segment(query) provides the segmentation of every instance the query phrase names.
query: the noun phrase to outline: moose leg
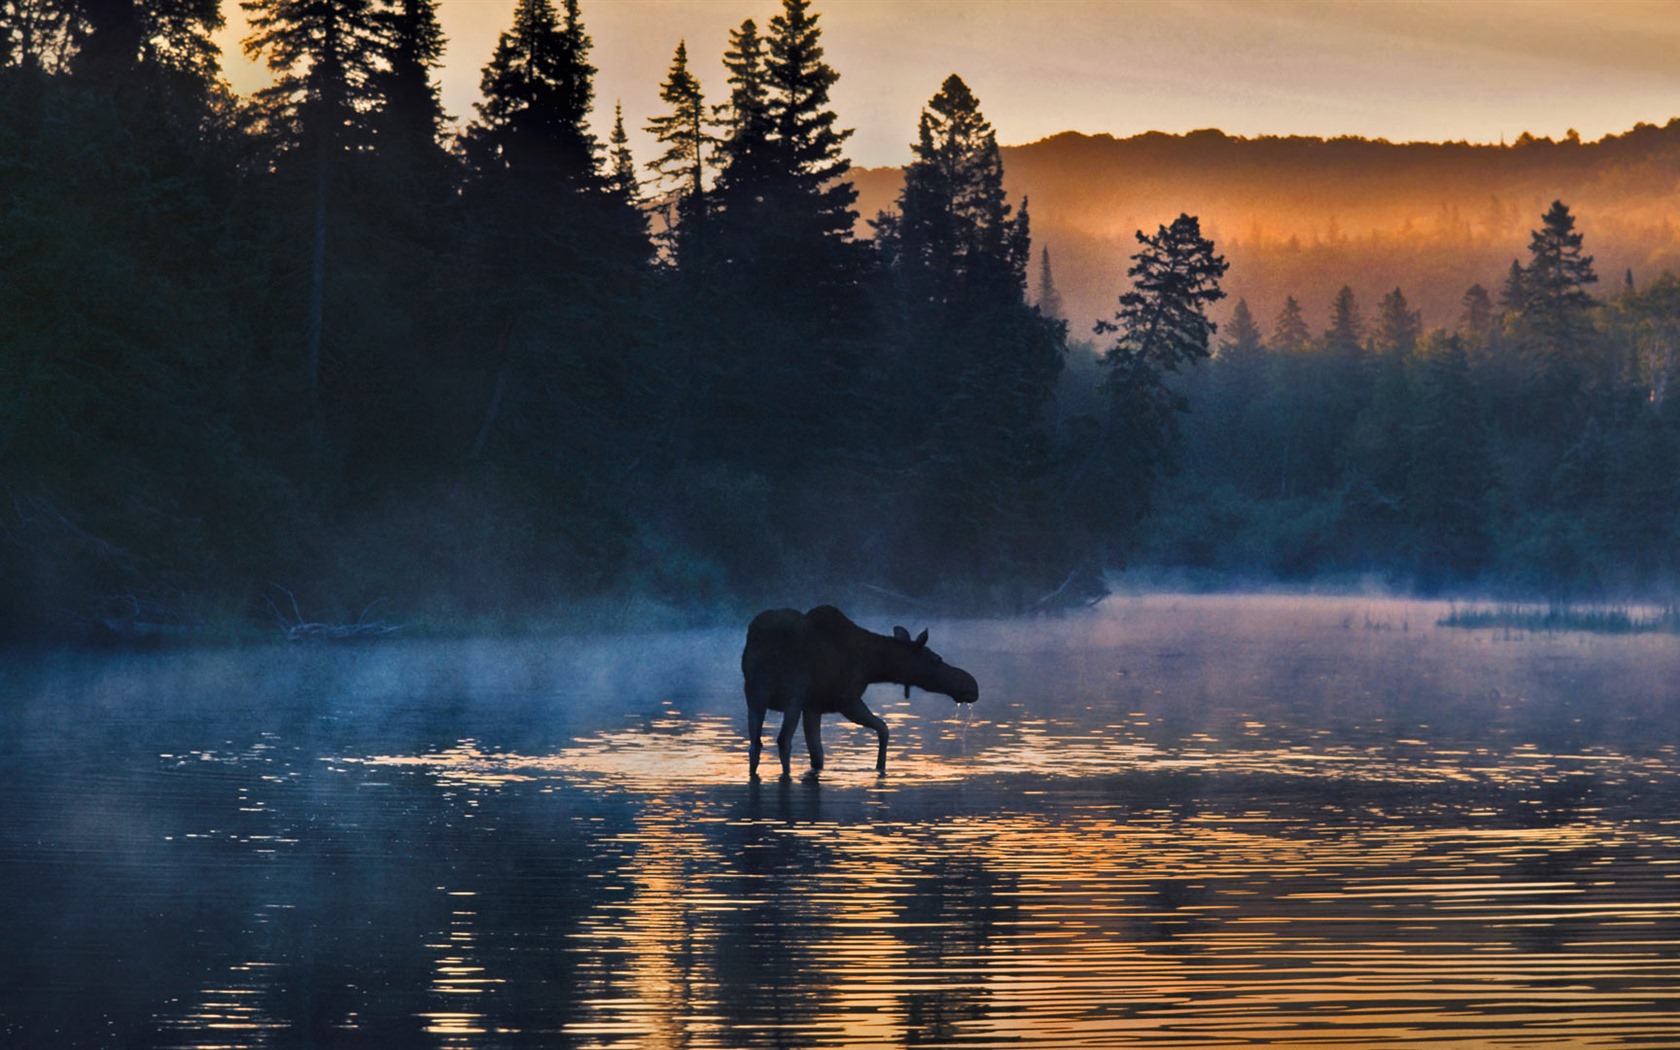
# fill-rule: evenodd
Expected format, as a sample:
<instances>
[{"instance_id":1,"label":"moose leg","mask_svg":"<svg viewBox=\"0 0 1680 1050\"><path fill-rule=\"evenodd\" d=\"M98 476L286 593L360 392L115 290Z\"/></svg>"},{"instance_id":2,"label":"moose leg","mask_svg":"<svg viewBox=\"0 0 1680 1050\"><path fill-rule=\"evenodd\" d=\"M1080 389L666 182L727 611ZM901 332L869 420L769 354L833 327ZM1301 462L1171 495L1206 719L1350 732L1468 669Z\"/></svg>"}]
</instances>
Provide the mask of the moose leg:
<instances>
[{"instance_id":1,"label":"moose leg","mask_svg":"<svg viewBox=\"0 0 1680 1050\"><path fill-rule=\"evenodd\" d=\"M810 757L812 777L820 773L824 765L824 753L820 738L821 724L821 712L814 710L806 715L804 725L805 736Z\"/></svg>"},{"instance_id":2,"label":"moose leg","mask_svg":"<svg viewBox=\"0 0 1680 1050\"><path fill-rule=\"evenodd\" d=\"M883 719L871 712L860 697L840 709L840 713L849 720L859 725L875 729L878 739L877 773L885 773L888 741L888 729Z\"/></svg>"},{"instance_id":3,"label":"moose leg","mask_svg":"<svg viewBox=\"0 0 1680 1050\"><path fill-rule=\"evenodd\" d=\"M778 751L782 767L782 778L790 777L790 760L793 737L798 727L802 713L802 704L790 703L777 737Z\"/></svg>"},{"instance_id":4,"label":"moose leg","mask_svg":"<svg viewBox=\"0 0 1680 1050\"><path fill-rule=\"evenodd\" d=\"M757 779L762 746L761 736L766 710L766 706L749 702L748 709L749 760L749 774L752 779Z\"/></svg>"}]
</instances>

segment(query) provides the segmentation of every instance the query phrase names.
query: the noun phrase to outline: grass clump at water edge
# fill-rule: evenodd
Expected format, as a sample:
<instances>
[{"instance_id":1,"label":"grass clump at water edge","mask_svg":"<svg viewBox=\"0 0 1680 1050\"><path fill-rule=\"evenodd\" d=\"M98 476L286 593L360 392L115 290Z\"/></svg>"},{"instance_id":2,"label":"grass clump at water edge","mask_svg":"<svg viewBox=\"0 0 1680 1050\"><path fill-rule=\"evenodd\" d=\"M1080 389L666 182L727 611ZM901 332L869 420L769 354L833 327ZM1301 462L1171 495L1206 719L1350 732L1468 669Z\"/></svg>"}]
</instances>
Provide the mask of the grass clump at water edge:
<instances>
[{"instance_id":1,"label":"grass clump at water edge","mask_svg":"<svg viewBox=\"0 0 1680 1050\"><path fill-rule=\"evenodd\" d=\"M1615 634L1653 633L1680 633L1680 605L1670 604L1664 606L1590 605L1567 603L1530 604L1512 603L1460 606L1454 603L1447 614L1436 622L1438 626L1469 628L1498 628L1545 632L1589 632Z\"/></svg>"}]
</instances>

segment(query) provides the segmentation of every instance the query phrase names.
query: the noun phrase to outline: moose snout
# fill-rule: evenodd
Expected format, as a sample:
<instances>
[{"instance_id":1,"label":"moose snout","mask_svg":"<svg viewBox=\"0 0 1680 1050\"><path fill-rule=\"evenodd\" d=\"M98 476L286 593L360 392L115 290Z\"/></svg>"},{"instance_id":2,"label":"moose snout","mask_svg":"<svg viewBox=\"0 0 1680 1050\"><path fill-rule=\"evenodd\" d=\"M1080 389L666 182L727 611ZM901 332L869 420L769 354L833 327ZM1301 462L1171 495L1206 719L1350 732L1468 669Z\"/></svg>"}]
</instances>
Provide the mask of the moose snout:
<instances>
[{"instance_id":1,"label":"moose snout","mask_svg":"<svg viewBox=\"0 0 1680 1050\"><path fill-rule=\"evenodd\" d=\"M975 678L965 672L960 672L953 691L949 694L954 701L961 704L970 704L978 701L979 689L978 684Z\"/></svg>"}]
</instances>

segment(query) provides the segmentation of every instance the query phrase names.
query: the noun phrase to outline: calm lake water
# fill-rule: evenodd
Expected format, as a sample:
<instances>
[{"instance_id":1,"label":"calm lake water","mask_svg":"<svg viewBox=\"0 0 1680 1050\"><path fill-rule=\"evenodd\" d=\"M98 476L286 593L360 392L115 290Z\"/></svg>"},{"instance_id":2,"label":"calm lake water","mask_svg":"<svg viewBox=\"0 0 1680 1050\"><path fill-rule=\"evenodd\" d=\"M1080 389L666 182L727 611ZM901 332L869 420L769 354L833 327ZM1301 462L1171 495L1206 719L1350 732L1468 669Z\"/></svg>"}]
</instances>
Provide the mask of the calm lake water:
<instances>
[{"instance_id":1,"label":"calm lake water","mask_svg":"<svg viewBox=\"0 0 1680 1050\"><path fill-rule=\"evenodd\" d=\"M873 775L873 734L829 718L827 772L819 783L746 782L738 632L21 659L0 669L0 1039L4 1047L708 1047L1579 1048L1680 1046L1680 645L1674 638L1438 629L1442 606L1363 599L1118 598L1085 615L1015 624L933 624L933 646L981 680L978 706L878 686L869 699L893 729L887 778Z\"/></svg>"}]
</instances>

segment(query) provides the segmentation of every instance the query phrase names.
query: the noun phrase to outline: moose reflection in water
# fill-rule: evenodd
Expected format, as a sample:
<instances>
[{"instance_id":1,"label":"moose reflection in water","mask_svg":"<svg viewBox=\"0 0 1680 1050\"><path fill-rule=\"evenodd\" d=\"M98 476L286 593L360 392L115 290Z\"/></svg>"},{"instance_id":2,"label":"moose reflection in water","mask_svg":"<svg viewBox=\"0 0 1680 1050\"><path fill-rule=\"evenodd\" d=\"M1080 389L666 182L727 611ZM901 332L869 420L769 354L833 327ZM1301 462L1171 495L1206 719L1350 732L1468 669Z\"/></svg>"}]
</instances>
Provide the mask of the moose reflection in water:
<instances>
[{"instance_id":1,"label":"moose reflection in water","mask_svg":"<svg viewBox=\"0 0 1680 1050\"><path fill-rule=\"evenodd\" d=\"M788 776L793 735L803 718L813 777L824 768L819 722L824 714L837 713L862 726L874 729L878 738L877 772L885 773L888 733L885 722L869 710L862 697L867 686L877 683L903 684L907 698L912 686L951 697L957 703L975 703L979 685L971 674L946 662L927 646L928 631L912 639L904 627L895 627L892 638L860 628L835 607L823 605L804 613L789 608L763 611L750 624L741 658L748 715L750 774L756 778L762 748L761 733L767 709L786 713L776 740L784 777Z\"/></svg>"}]
</instances>

